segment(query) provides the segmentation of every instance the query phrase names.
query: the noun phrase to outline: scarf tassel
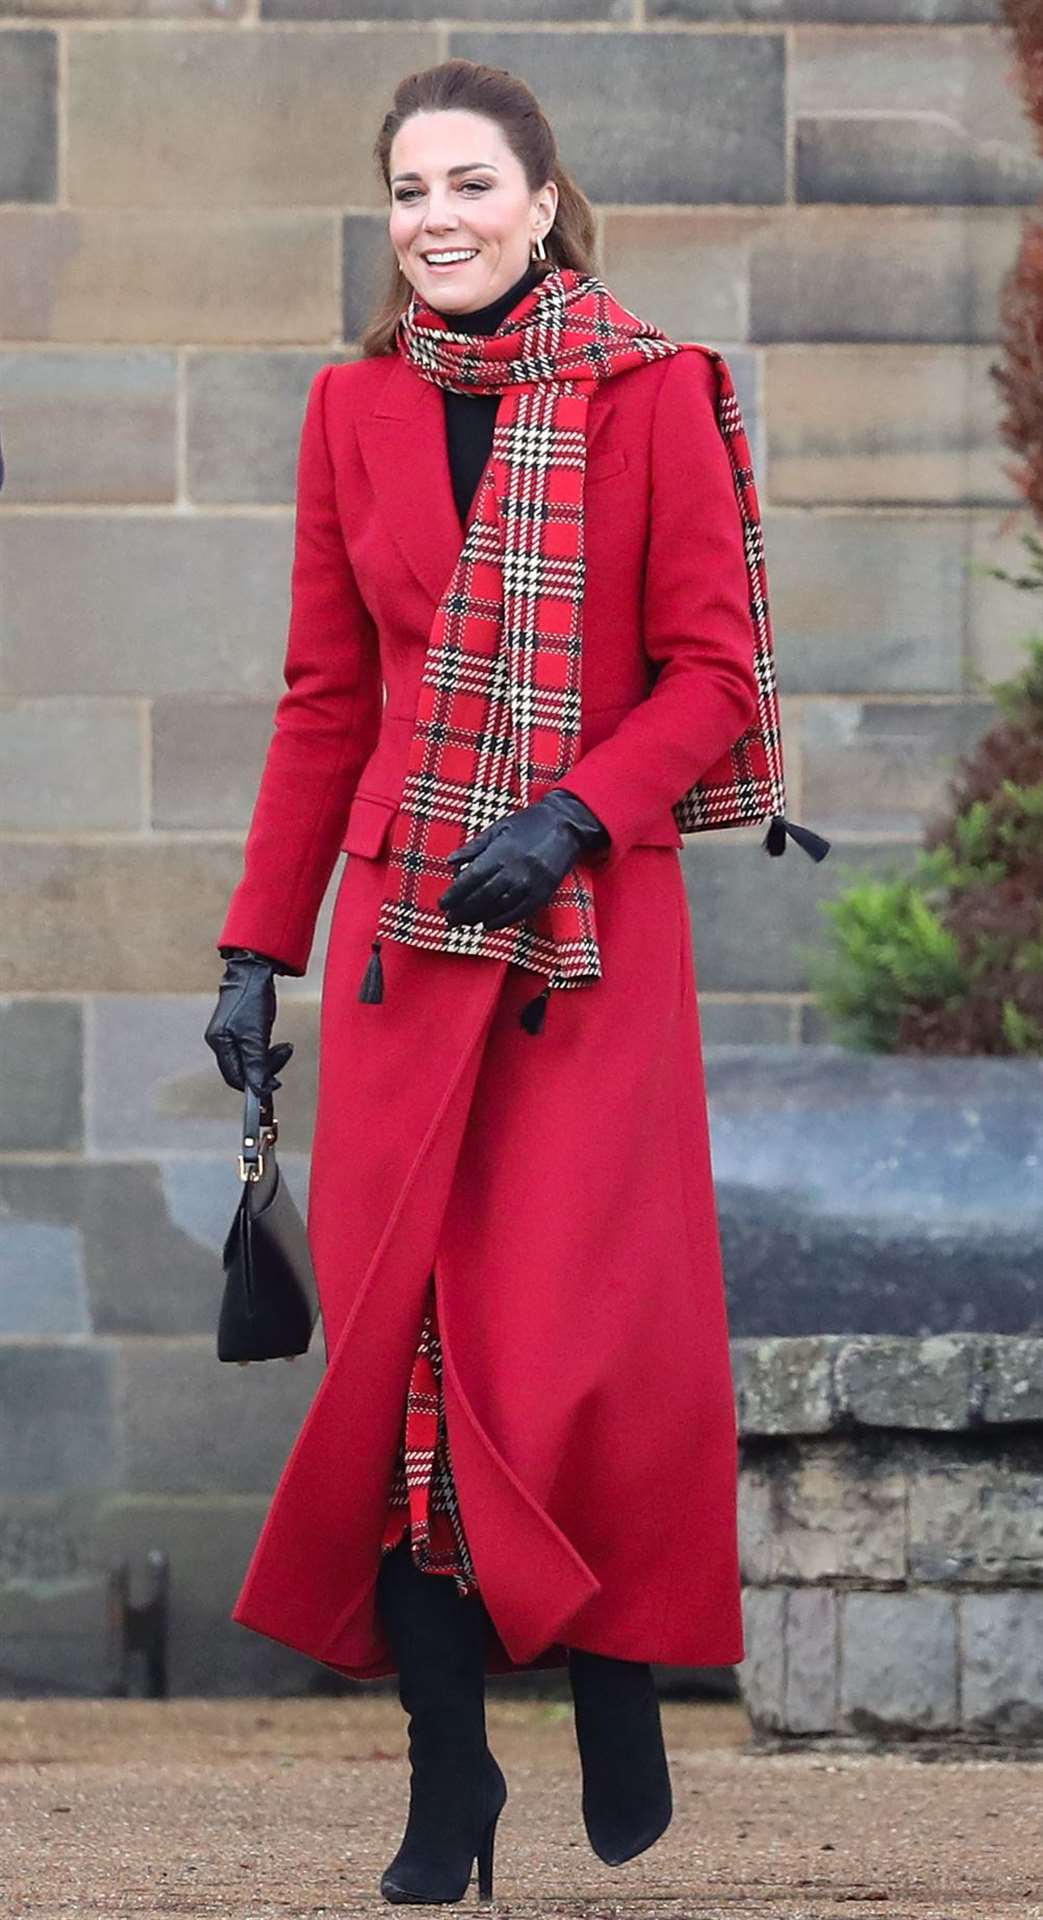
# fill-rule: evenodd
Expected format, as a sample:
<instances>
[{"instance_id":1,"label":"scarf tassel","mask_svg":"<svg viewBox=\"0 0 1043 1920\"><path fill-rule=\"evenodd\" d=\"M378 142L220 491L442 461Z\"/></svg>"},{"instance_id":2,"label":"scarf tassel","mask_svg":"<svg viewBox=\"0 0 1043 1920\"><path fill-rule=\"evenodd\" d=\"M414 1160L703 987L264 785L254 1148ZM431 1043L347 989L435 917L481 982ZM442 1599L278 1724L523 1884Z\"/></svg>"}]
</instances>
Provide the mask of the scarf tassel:
<instances>
[{"instance_id":1,"label":"scarf tassel","mask_svg":"<svg viewBox=\"0 0 1043 1920\"><path fill-rule=\"evenodd\" d=\"M384 982L380 951L381 943L379 939L374 939L371 944L371 955L360 988L358 997L361 1002L372 1004L382 1003L384 996ZM542 1031L551 989L549 983L532 1000L525 1005L519 1017L520 1024L529 1034L537 1035Z\"/></svg>"},{"instance_id":2,"label":"scarf tassel","mask_svg":"<svg viewBox=\"0 0 1043 1920\"><path fill-rule=\"evenodd\" d=\"M767 834L761 844L771 856L780 856L785 852L787 833L815 862L824 859L832 843L815 832L789 820L780 814L772 815Z\"/></svg>"},{"instance_id":3,"label":"scarf tassel","mask_svg":"<svg viewBox=\"0 0 1043 1920\"><path fill-rule=\"evenodd\" d=\"M519 1017L519 1023L528 1033L536 1035L542 1031L551 988L549 982L542 991L524 1006Z\"/></svg>"},{"instance_id":4,"label":"scarf tassel","mask_svg":"<svg viewBox=\"0 0 1043 1920\"><path fill-rule=\"evenodd\" d=\"M380 951L381 941L375 938L371 944L372 952L359 991L358 998L361 1002L374 1004L381 1003L384 997L384 982Z\"/></svg>"}]
</instances>

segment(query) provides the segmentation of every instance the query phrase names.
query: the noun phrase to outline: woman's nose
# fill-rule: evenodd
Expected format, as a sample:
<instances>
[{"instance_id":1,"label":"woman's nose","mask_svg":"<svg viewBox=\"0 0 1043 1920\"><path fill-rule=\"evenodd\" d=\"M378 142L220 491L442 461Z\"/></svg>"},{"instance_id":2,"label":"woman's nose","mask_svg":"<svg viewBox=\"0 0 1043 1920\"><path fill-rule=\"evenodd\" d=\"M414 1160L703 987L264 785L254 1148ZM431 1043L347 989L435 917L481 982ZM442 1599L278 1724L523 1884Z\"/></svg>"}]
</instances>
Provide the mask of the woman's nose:
<instances>
[{"instance_id":1,"label":"woman's nose","mask_svg":"<svg viewBox=\"0 0 1043 1920\"><path fill-rule=\"evenodd\" d=\"M455 229L455 217L451 206L449 192L445 196L445 205L442 204L442 197L437 190L432 190L428 199L428 210L425 228L440 235L446 231Z\"/></svg>"}]
</instances>

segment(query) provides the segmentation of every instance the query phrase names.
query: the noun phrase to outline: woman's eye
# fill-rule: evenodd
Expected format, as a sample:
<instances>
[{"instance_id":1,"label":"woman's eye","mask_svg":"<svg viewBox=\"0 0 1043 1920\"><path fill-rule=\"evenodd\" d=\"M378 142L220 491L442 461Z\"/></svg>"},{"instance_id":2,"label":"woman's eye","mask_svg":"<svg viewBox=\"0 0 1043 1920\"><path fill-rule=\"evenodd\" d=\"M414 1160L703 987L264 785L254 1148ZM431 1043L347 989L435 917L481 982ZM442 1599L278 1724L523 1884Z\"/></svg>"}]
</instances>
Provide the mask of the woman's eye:
<instances>
[{"instance_id":1,"label":"woman's eye","mask_svg":"<svg viewBox=\"0 0 1043 1920\"><path fill-rule=\"evenodd\" d=\"M463 183L464 188L471 187L476 188L480 194L488 190L488 183L477 181L470 181ZM405 201L412 197L418 190L414 189L399 190L394 197L399 201Z\"/></svg>"}]
</instances>

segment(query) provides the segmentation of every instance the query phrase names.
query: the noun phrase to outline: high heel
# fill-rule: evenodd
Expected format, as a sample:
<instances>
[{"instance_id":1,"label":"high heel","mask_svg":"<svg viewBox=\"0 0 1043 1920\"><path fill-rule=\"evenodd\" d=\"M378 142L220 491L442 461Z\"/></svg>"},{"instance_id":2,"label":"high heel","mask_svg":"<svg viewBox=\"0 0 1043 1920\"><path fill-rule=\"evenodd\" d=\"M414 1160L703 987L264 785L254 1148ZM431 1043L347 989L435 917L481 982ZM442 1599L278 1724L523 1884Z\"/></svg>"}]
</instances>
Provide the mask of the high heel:
<instances>
[{"instance_id":1,"label":"high heel","mask_svg":"<svg viewBox=\"0 0 1043 1920\"><path fill-rule=\"evenodd\" d=\"M495 1827L508 1795L506 1780L486 1742L484 1691L487 1615L479 1595L460 1596L449 1576L421 1572L412 1560L408 1537L385 1557L379 1576L378 1601L399 1670L399 1695L409 1719L410 1797L406 1827L400 1847L381 1877L380 1892L389 1902L427 1904L458 1902L466 1893L477 1859L480 1899L491 1898Z\"/></svg>"},{"instance_id":2,"label":"high heel","mask_svg":"<svg viewBox=\"0 0 1043 1920\"><path fill-rule=\"evenodd\" d=\"M477 1861L479 1901L493 1899L493 1859L496 1825L507 1799L507 1784L491 1752L487 1754L488 1773L483 1792L491 1796L485 1804L494 1806L476 1841L465 1840L445 1818L446 1808L437 1809L424 1789L411 1797L410 1815L400 1849L381 1877L380 1892L391 1903L437 1904L459 1902L467 1892Z\"/></svg>"},{"instance_id":3,"label":"high heel","mask_svg":"<svg viewBox=\"0 0 1043 1920\"><path fill-rule=\"evenodd\" d=\"M491 1820L482 1841L477 1858L478 1880L478 1901L493 1900L493 1865L495 1833L501 1807Z\"/></svg>"}]
</instances>

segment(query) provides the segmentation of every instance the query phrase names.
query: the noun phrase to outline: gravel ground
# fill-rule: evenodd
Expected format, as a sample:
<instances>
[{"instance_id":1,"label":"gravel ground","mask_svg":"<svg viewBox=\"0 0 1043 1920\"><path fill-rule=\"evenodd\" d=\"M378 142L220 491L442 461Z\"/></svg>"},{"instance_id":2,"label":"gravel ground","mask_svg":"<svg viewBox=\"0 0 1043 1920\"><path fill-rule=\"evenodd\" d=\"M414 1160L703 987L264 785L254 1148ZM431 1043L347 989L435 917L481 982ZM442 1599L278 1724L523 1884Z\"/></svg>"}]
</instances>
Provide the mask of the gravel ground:
<instances>
[{"instance_id":1,"label":"gravel ground","mask_svg":"<svg viewBox=\"0 0 1043 1920\"><path fill-rule=\"evenodd\" d=\"M851 1920L859 1908L895 1920L1043 1920L1043 1767L1028 1761L824 1753L770 1754L752 1750L743 1709L733 1704L663 1703L663 1717L675 1794L675 1821L658 1845L620 1869L604 1867L588 1847L580 1818L578 1762L568 1704L492 1696L488 1713L491 1740L511 1792L497 1832L496 1910L517 1920ZM0 1912L17 1920L64 1920L72 1916L229 1916L229 1920L282 1920L299 1915L355 1920L392 1911L378 1895L378 1875L401 1838L408 1792L403 1717L395 1699L363 1694L330 1700L0 1701ZM460 1910L478 1906L474 1883Z\"/></svg>"}]
</instances>

